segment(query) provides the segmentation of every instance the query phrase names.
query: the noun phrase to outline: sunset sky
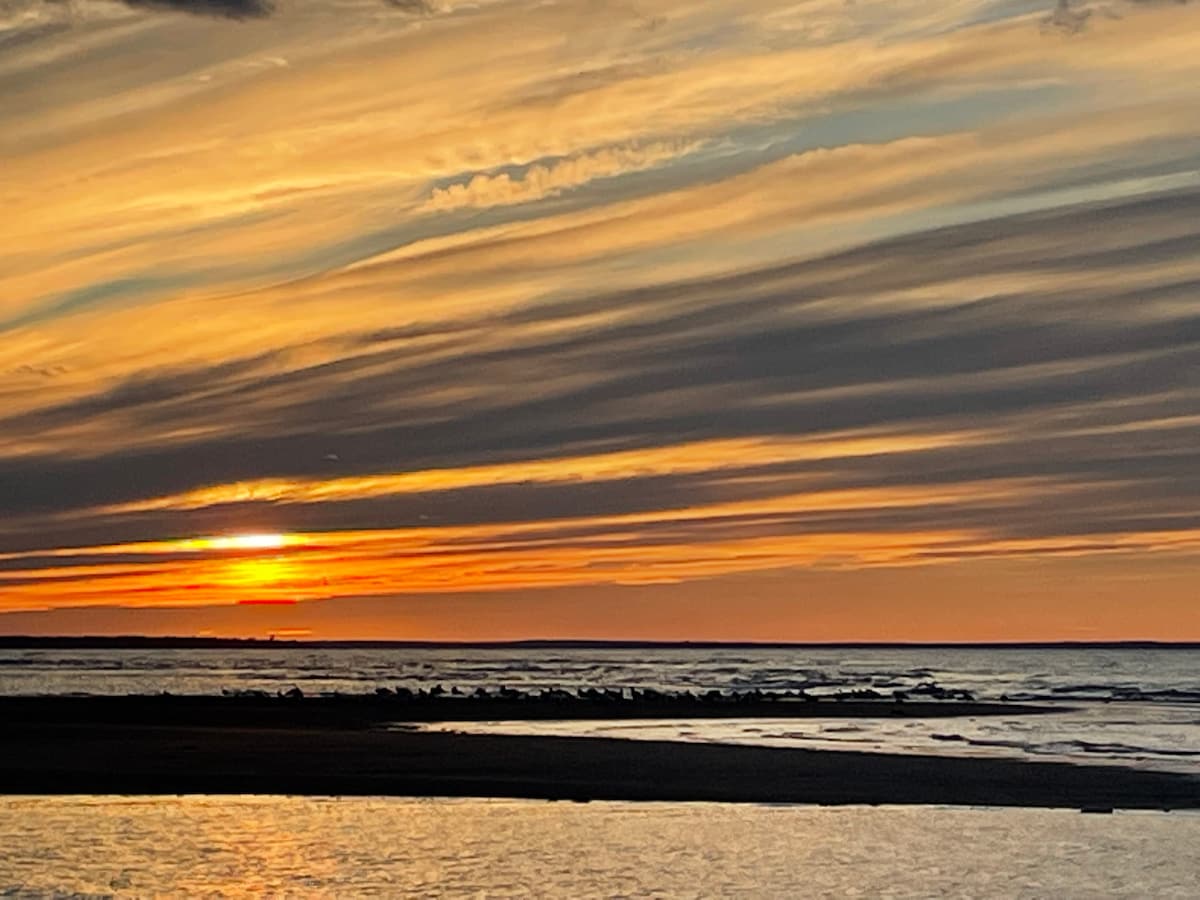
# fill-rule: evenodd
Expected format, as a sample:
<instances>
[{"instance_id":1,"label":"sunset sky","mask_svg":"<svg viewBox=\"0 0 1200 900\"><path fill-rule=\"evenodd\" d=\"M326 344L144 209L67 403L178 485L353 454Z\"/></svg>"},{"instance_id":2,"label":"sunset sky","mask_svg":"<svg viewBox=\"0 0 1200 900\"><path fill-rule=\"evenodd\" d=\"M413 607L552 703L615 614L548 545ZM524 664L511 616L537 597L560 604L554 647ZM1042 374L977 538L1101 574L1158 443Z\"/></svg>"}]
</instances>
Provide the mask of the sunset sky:
<instances>
[{"instance_id":1,"label":"sunset sky","mask_svg":"<svg viewBox=\"0 0 1200 900\"><path fill-rule=\"evenodd\" d=\"M1200 639L1200 2L1008 0L499 0L0 0L0 633L146 633L487 640L533 637L801 640Z\"/></svg>"}]
</instances>

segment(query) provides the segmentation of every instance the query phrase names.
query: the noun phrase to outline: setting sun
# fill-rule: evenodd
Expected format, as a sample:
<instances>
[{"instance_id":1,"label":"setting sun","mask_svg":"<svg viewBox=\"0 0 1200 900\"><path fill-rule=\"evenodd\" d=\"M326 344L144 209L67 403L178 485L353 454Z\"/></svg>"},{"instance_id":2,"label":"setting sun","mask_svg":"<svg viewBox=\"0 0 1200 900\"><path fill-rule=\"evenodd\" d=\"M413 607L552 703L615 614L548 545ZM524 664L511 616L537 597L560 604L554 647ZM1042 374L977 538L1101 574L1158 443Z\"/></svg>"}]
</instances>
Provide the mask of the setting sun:
<instances>
[{"instance_id":1,"label":"setting sun","mask_svg":"<svg viewBox=\"0 0 1200 900\"><path fill-rule=\"evenodd\" d=\"M293 543L293 536L280 533L252 533L199 538L185 542L186 549L209 550L258 550L281 549Z\"/></svg>"},{"instance_id":2,"label":"setting sun","mask_svg":"<svg viewBox=\"0 0 1200 900\"><path fill-rule=\"evenodd\" d=\"M261 533L257 534L234 535L227 537L213 539L213 546L217 549L269 549L282 548L288 543L287 536L282 534Z\"/></svg>"}]
</instances>

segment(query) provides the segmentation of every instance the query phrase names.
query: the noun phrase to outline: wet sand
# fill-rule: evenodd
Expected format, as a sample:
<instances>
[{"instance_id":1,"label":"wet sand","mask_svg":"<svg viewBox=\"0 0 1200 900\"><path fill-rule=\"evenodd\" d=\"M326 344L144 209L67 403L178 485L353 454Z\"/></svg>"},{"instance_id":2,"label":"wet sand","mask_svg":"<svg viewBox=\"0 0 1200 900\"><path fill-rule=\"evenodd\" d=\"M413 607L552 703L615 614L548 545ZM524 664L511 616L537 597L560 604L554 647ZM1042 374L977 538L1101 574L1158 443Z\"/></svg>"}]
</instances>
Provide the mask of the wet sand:
<instances>
[{"instance_id":1,"label":"wet sand","mask_svg":"<svg viewBox=\"0 0 1200 900\"><path fill-rule=\"evenodd\" d=\"M687 800L837 804L952 804L1083 808L1173 809L1200 808L1200 778L1103 766L639 741L417 733L380 729L363 714L330 720L329 711L346 703L228 702L230 698L198 698L192 706L178 698L67 698L0 698L0 794L153 794L208 793L506 797L573 800ZM847 716L867 714L857 705L845 705ZM249 720L272 709L269 723Z\"/></svg>"},{"instance_id":2,"label":"wet sand","mask_svg":"<svg viewBox=\"0 0 1200 900\"><path fill-rule=\"evenodd\" d=\"M283 794L505 797L583 800L689 800L839 804L951 804L1093 808L1167 809L1200 808L1200 778L1108 767L1010 761L576 738L542 738L304 728L35 725L10 726L0 741L0 793Z\"/></svg>"},{"instance_id":3,"label":"wet sand","mask_svg":"<svg viewBox=\"0 0 1200 900\"><path fill-rule=\"evenodd\" d=\"M918 700L902 702L845 699L801 700L791 697L747 694L710 697L681 694L655 694L633 697L582 697L566 694L494 694L483 696L364 694L331 696L269 695L254 692L232 696L179 695L79 696L0 696L0 722L99 723L362 728L388 722L453 722L457 721L706 718L874 718L879 717L934 718L999 715L1035 715L1060 709L1030 704Z\"/></svg>"}]
</instances>

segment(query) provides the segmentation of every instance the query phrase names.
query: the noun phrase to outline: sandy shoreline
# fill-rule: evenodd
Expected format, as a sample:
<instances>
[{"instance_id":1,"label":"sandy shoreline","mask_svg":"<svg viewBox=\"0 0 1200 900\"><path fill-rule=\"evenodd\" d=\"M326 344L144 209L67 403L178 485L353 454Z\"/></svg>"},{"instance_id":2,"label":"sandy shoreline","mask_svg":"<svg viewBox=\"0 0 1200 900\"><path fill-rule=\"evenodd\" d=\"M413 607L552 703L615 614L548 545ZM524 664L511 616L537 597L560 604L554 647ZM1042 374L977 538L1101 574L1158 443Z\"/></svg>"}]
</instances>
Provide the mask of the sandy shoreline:
<instances>
[{"instance_id":1,"label":"sandy shoreline","mask_svg":"<svg viewBox=\"0 0 1200 900\"><path fill-rule=\"evenodd\" d=\"M158 694L154 695L0 696L0 722L167 724L192 725L365 728L384 722L453 722L457 721L700 718L944 718L999 715L1034 715L1058 711L1062 707L955 700L898 702L848 699L801 700L743 694L713 699L679 694L663 694L615 699L542 694L470 696L407 696L364 694L329 696L286 696L259 694L224 696Z\"/></svg>"},{"instance_id":2,"label":"sandy shoreline","mask_svg":"<svg viewBox=\"0 0 1200 900\"><path fill-rule=\"evenodd\" d=\"M506 797L577 800L689 800L834 804L949 804L1086 808L1169 809L1200 808L1200 777L1099 766L983 759L579 738L513 737L393 731L377 728L361 713L338 720L329 718L337 704L232 701L228 698L199 698L192 704L169 698L0 698L0 794L211 793ZM857 705L845 705L846 716L867 714Z\"/></svg>"},{"instance_id":3,"label":"sandy shoreline","mask_svg":"<svg viewBox=\"0 0 1200 900\"><path fill-rule=\"evenodd\" d=\"M1164 809L1200 808L1200 778L1118 768L1051 763L579 738L512 737L303 728L31 725L9 727L0 743L0 794L120 793L147 794L207 793L508 797L581 800L689 800L839 804L947 804L1091 808Z\"/></svg>"}]
</instances>

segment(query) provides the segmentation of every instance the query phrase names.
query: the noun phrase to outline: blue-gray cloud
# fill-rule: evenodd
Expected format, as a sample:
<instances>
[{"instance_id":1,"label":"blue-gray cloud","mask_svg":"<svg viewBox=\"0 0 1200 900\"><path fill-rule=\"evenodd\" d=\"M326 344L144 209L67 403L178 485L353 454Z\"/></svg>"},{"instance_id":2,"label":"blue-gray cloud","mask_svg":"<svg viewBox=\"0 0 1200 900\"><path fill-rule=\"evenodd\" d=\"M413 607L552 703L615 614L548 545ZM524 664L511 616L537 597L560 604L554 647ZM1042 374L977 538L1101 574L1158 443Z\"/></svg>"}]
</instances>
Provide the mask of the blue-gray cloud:
<instances>
[{"instance_id":1,"label":"blue-gray cloud","mask_svg":"<svg viewBox=\"0 0 1200 900\"><path fill-rule=\"evenodd\" d=\"M1056 5L1042 20L1043 31L1074 35L1086 31L1095 18L1116 19L1122 18L1121 3L1092 3L1087 0L1056 0ZM1186 5L1189 0L1124 0L1125 4L1144 7L1173 5L1178 6Z\"/></svg>"},{"instance_id":2,"label":"blue-gray cloud","mask_svg":"<svg viewBox=\"0 0 1200 900\"><path fill-rule=\"evenodd\" d=\"M275 6L272 0L121 0L125 5L135 8L157 9L175 11L196 15L217 17L238 20L266 18L274 12Z\"/></svg>"}]
</instances>

